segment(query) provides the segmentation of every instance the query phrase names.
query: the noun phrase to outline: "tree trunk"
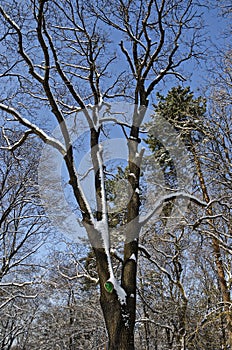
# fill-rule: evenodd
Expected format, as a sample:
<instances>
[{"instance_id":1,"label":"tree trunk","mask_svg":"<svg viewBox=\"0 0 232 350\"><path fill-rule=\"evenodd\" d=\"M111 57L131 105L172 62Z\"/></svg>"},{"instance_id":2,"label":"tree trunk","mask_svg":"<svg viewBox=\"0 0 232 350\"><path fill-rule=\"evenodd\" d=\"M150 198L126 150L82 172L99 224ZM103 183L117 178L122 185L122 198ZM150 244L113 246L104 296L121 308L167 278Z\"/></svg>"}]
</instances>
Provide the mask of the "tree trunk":
<instances>
[{"instance_id":1,"label":"tree trunk","mask_svg":"<svg viewBox=\"0 0 232 350\"><path fill-rule=\"evenodd\" d=\"M122 306L118 301L114 299L109 302L105 299L103 295L101 295L101 300L100 300L105 320L108 333L108 343L107 350L134 350L134 323L131 316L128 306Z\"/></svg>"},{"instance_id":2,"label":"tree trunk","mask_svg":"<svg viewBox=\"0 0 232 350\"><path fill-rule=\"evenodd\" d=\"M131 295L127 293L127 297L124 304L120 299L115 289L110 294L105 288L105 282L109 279L110 275L108 269L107 257L104 248L94 248L100 284L100 302L105 322L108 335L108 344L106 348L108 350L134 350L134 334L135 318L136 302L135 293Z\"/></svg>"}]
</instances>

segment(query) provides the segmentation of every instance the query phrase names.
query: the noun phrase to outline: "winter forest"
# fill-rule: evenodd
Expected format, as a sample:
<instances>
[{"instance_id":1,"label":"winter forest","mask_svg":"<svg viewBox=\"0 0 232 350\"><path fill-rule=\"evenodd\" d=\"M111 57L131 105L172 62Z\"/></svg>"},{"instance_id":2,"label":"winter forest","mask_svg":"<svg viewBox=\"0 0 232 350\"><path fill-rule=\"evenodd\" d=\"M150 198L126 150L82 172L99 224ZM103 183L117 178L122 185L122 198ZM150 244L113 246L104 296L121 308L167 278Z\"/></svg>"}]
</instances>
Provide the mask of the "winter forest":
<instances>
[{"instance_id":1,"label":"winter forest","mask_svg":"<svg viewBox=\"0 0 232 350\"><path fill-rule=\"evenodd\" d=\"M231 0L85 0L1 0L0 6L0 350L232 350L232 124L231 111L232 93Z\"/></svg>"}]
</instances>

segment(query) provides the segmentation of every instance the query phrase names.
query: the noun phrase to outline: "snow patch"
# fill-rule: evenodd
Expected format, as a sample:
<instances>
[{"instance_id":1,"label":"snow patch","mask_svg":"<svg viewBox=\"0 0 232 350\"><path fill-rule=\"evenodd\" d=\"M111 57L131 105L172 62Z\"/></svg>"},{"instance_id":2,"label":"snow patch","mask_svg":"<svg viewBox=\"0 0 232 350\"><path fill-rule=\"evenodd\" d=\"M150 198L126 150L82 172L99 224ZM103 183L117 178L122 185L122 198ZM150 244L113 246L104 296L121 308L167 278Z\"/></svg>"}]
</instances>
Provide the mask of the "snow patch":
<instances>
[{"instance_id":1,"label":"snow patch","mask_svg":"<svg viewBox=\"0 0 232 350\"><path fill-rule=\"evenodd\" d=\"M132 260L137 261L135 254L134 253L130 256L129 260Z\"/></svg>"},{"instance_id":2,"label":"snow patch","mask_svg":"<svg viewBox=\"0 0 232 350\"><path fill-rule=\"evenodd\" d=\"M129 173L128 177L129 176L130 176L136 179L136 177L134 173Z\"/></svg>"}]
</instances>

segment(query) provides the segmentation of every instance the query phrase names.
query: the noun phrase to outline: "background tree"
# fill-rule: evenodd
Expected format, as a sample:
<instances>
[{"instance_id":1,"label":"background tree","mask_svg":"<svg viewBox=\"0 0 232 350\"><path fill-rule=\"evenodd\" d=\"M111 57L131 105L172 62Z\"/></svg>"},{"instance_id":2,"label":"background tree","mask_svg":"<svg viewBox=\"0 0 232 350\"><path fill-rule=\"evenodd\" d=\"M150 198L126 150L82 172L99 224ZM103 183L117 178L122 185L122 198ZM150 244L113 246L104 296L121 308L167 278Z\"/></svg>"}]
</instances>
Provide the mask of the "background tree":
<instances>
[{"instance_id":1,"label":"background tree","mask_svg":"<svg viewBox=\"0 0 232 350\"><path fill-rule=\"evenodd\" d=\"M7 148L7 141L14 139L18 132L8 131L8 138L4 137L4 132L1 136L0 163L0 259L0 313L1 317L0 328L0 349L5 350L10 349L17 343L20 337L21 346L27 341L27 335L36 309L34 303L37 293L34 287L39 282L37 274L38 268L35 256L41 247L45 242L45 233L48 234L47 221L39 205L39 201L38 191L36 185L36 168L37 166L36 155L29 154L27 147L30 148L31 144L27 143L21 148L10 152L3 147Z\"/></svg>"},{"instance_id":2,"label":"background tree","mask_svg":"<svg viewBox=\"0 0 232 350\"><path fill-rule=\"evenodd\" d=\"M102 315L98 301L96 286L97 280L86 272L82 263L83 257L78 259L75 257L83 255L75 245L63 242L63 246L61 252L58 248L52 247L47 260L49 266L44 273L39 295L36 301L37 305L37 310L36 317L33 324L33 330L30 334L27 346L31 349L42 348L47 350L56 348L59 349L84 349L87 347L91 349L102 349L106 340L106 334ZM92 282L92 287L87 281Z\"/></svg>"},{"instance_id":3,"label":"background tree","mask_svg":"<svg viewBox=\"0 0 232 350\"><path fill-rule=\"evenodd\" d=\"M229 130L230 119L228 113L224 114L224 119L220 126L220 132L217 131L219 124L213 124L211 114L207 121L205 99L199 97L195 99L189 88L185 88L178 87L170 90L166 97L158 94L158 103L155 107L156 113L160 114L174 125L180 136L184 141L193 159L193 164L195 164L196 180L194 191L200 190L205 201L209 203L213 197L215 204L210 205L206 212L197 209L196 214L195 222L192 235L195 240L195 229L199 235L206 235L206 241L212 238L212 245L210 251L213 252L215 265L213 267L220 293L215 300L215 310L221 309L222 322L226 328L226 338L224 338L225 346L231 346L231 316L230 283L228 283L227 276L229 268L227 264L231 259L227 244L229 237L227 234L228 230L225 226L230 216L226 208L230 208L227 191L222 191L221 185L216 174L215 167L218 158L226 160L229 156L222 155L220 149L224 149L221 144L227 145L230 142L225 135ZM148 142L153 151L157 152L157 157L165 161L163 156L166 152L152 135L152 130ZM170 165L170 161L166 163L166 167L175 175L175 170ZM183 271L180 261L177 266L181 269L179 273ZM212 178L217 178L214 182L212 187ZM227 321L223 320L225 315ZM169 177L169 182L173 179ZM188 299L186 296L186 306ZM221 327L220 323L216 326ZM194 220L193 216L190 220Z\"/></svg>"}]
</instances>

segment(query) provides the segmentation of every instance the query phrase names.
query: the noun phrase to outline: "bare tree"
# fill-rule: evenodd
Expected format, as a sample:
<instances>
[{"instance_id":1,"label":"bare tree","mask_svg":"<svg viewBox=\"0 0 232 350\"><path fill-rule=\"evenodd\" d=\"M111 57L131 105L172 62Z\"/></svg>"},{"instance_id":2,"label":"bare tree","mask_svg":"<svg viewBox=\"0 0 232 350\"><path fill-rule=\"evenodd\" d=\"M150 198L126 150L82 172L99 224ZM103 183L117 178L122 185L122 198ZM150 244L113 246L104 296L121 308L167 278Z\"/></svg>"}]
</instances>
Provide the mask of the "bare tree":
<instances>
[{"instance_id":1,"label":"bare tree","mask_svg":"<svg viewBox=\"0 0 232 350\"><path fill-rule=\"evenodd\" d=\"M214 78L211 82L211 92L209 113L210 115L210 123L212 127L213 141L210 145L209 154L207 161L211 174L215 173L214 188L210 190L214 193L218 192L220 197L222 198L214 209L213 215L217 215L221 218L212 222L212 228L223 241L218 240L218 250L219 262L217 263L220 288L222 295L222 299L224 303L224 311L226 315L226 321L228 332L228 344L232 348L232 324L231 307L232 303L231 296L231 269L230 265L231 257L231 177L232 174L231 163L232 156L231 151L232 144L231 133L232 129L231 116L231 93L232 81L231 66L232 60L231 49L222 56L217 56L216 64L216 68L214 72ZM210 159L214 159L214 168L210 164ZM226 249L224 253L222 247L229 247L229 251ZM221 251L221 257L219 253Z\"/></svg>"},{"instance_id":2,"label":"bare tree","mask_svg":"<svg viewBox=\"0 0 232 350\"><path fill-rule=\"evenodd\" d=\"M34 253L36 252L40 245L44 242L43 233L45 221L44 216L38 205L38 193L35 184L34 173L33 167L35 163L32 165L26 152L17 153L13 155L5 151L1 151L1 215L0 219L1 235L0 241L1 251L1 270L0 279L2 280L6 275L19 266ZM24 155L28 157L27 162L23 160Z\"/></svg>"},{"instance_id":3,"label":"bare tree","mask_svg":"<svg viewBox=\"0 0 232 350\"><path fill-rule=\"evenodd\" d=\"M1 317L0 330L0 347L4 350L10 349L20 338L25 340L29 328L33 317L34 308L33 302L37 295L34 286L36 282L36 276L37 266L36 261L32 259L36 254L45 241L46 223L47 221L38 202L38 191L36 187L36 155L30 155L27 148L31 145L28 143L21 148L15 151L10 152L3 149L0 150L0 162L1 166L0 173L0 192L1 196L0 203L0 313ZM15 139L16 131L13 132L8 130L8 139ZM3 135L1 135L1 147L7 147Z\"/></svg>"},{"instance_id":4,"label":"bare tree","mask_svg":"<svg viewBox=\"0 0 232 350\"><path fill-rule=\"evenodd\" d=\"M8 149L20 147L27 138L35 135L58 151L63 158L74 197L82 215L82 224L86 229L95 254L100 285L101 303L109 338L108 349L134 349L134 334L136 303L136 283L138 248L138 239L141 226L139 222L140 202L139 186L140 178L140 167L144 150L139 149L141 125L154 89L167 76L185 79L178 68L189 59L200 57L200 31L201 23L198 7L194 1L123 1L99 1L95 3L70 0L48 1L16 1L12 0L0 6L1 24L3 31L1 35L2 55L1 79L6 87L3 92L0 107L4 117L21 124L25 133L15 144L9 144ZM101 141L104 134L105 124L110 121L122 126L128 147L128 179L132 192L126 211L127 226L121 262L120 282L116 279L110 251L110 241L107 200L104 181L106 172ZM75 149L67 122L67 117L72 116L78 126L80 109L84 115L89 129L89 143L91 150L91 166L89 171L93 171L95 179L96 210L93 211L81 187L81 181L75 166ZM122 123L112 116L109 103L110 98L131 99L134 105L130 112L130 121ZM49 136L49 123L54 124L55 119L63 139ZM117 44L119 42L120 53Z\"/></svg>"}]
</instances>

